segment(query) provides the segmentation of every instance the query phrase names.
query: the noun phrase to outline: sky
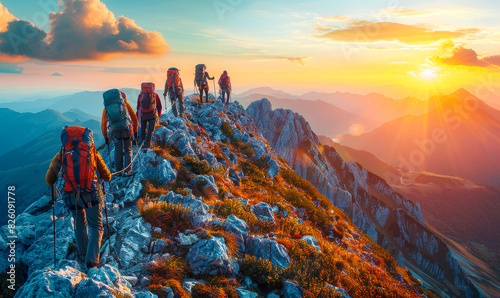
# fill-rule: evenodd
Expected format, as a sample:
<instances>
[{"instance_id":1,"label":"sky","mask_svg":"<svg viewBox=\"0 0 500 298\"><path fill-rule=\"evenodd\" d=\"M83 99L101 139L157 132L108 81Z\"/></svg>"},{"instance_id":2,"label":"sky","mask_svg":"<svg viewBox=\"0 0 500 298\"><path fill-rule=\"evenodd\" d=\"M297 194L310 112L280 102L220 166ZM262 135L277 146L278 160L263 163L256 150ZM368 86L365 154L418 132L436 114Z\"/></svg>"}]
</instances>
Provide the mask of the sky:
<instances>
[{"instance_id":1,"label":"sky","mask_svg":"<svg viewBox=\"0 0 500 298\"><path fill-rule=\"evenodd\" d=\"M77 90L102 90L125 87L138 88L141 82L152 81L163 87L167 68L178 67L187 90L191 92L195 64L204 63L210 75L218 76L226 69L232 80L233 92L240 93L254 87L267 86L297 94L313 91L330 92L380 93L396 98L413 96L425 99L436 92L450 93L463 86L482 97L500 98L500 8L496 0L457 1L357 0L346 1L320 0L311 1L215 0L172 1L168 0L0 0L0 94L50 92L69 92Z\"/></svg>"}]
</instances>

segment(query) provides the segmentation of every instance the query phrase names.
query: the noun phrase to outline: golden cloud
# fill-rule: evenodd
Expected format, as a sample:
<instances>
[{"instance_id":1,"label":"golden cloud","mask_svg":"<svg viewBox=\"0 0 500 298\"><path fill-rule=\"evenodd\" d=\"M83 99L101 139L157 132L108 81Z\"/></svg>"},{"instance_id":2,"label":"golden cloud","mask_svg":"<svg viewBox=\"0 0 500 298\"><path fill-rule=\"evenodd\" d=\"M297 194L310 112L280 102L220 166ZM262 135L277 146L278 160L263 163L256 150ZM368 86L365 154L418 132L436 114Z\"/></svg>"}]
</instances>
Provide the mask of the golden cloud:
<instances>
[{"instance_id":1,"label":"golden cloud","mask_svg":"<svg viewBox=\"0 0 500 298\"><path fill-rule=\"evenodd\" d=\"M15 17L9 12L7 8L0 3L0 32L2 32L6 30L9 22L16 20L16 17Z\"/></svg>"},{"instance_id":2,"label":"golden cloud","mask_svg":"<svg viewBox=\"0 0 500 298\"><path fill-rule=\"evenodd\" d=\"M22 20L12 20L0 35L0 54L8 55L12 57L25 57L55 61L94 60L103 60L118 55L161 55L167 52L169 47L160 33L152 31L147 31L136 25L134 21L123 16L116 20L114 14L99 0L63 0L64 7L63 11L49 14L51 30L47 33L30 22Z\"/></svg>"},{"instance_id":3,"label":"golden cloud","mask_svg":"<svg viewBox=\"0 0 500 298\"><path fill-rule=\"evenodd\" d=\"M432 61L454 66L466 66L481 67L500 66L500 55L488 56L484 57L480 57L475 50L471 49L464 48L463 46L455 46L451 41L447 41L440 47L444 50L449 52L451 48L451 55L445 56L446 57L438 56L434 56L430 58Z\"/></svg>"},{"instance_id":4,"label":"golden cloud","mask_svg":"<svg viewBox=\"0 0 500 298\"><path fill-rule=\"evenodd\" d=\"M352 21L348 24L346 28L336 29L319 37L325 38L340 42L362 42L366 43L383 42L398 42L410 45L422 45L436 42L442 40L461 38L478 32L476 28L463 29L455 31L435 30L423 27L391 22Z\"/></svg>"}]
</instances>

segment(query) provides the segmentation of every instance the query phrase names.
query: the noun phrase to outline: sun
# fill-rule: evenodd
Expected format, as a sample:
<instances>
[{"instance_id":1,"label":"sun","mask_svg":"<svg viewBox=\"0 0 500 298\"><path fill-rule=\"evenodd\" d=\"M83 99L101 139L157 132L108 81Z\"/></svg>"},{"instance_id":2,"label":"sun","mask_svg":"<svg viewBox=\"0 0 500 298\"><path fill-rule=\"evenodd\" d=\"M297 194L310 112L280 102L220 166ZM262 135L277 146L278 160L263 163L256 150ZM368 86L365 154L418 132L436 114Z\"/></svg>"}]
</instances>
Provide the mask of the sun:
<instances>
[{"instance_id":1,"label":"sun","mask_svg":"<svg viewBox=\"0 0 500 298\"><path fill-rule=\"evenodd\" d=\"M420 77L427 81L431 81L435 80L438 76L438 74L435 68L428 67L420 72Z\"/></svg>"}]
</instances>

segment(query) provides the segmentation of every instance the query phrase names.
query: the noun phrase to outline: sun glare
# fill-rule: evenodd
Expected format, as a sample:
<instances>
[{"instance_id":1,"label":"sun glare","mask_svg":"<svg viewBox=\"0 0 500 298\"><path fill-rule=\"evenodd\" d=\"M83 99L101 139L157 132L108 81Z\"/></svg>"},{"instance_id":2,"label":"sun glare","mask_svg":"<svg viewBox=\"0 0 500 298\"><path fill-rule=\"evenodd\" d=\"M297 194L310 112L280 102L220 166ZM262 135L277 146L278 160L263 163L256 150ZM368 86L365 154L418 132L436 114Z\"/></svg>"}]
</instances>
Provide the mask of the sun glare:
<instances>
[{"instance_id":1,"label":"sun glare","mask_svg":"<svg viewBox=\"0 0 500 298\"><path fill-rule=\"evenodd\" d=\"M438 75L435 68L427 68L420 72L420 77L426 80L434 80L436 79Z\"/></svg>"}]
</instances>

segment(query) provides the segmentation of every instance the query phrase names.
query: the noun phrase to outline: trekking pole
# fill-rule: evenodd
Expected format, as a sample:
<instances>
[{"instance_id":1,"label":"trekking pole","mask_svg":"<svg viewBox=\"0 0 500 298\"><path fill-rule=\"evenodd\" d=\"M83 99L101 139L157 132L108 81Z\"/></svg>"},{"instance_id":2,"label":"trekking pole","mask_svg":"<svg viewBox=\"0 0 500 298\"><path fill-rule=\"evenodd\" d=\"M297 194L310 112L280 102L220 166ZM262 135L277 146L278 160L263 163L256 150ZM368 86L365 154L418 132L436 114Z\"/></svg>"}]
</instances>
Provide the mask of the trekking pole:
<instances>
[{"instance_id":1,"label":"trekking pole","mask_svg":"<svg viewBox=\"0 0 500 298\"><path fill-rule=\"evenodd\" d=\"M214 101L217 101L217 97L216 88L215 80L213 80L214 88Z\"/></svg>"},{"instance_id":2,"label":"trekking pole","mask_svg":"<svg viewBox=\"0 0 500 298\"><path fill-rule=\"evenodd\" d=\"M104 199L104 205L106 220L108 236L108 241L110 252L110 256L111 254L111 243L110 236L109 223L107 209L106 191L105 186L104 179L102 182L102 187Z\"/></svg>"},{"instance_id":3,"label":"trekking pole","mask_svg":"<svg viewBox=\"0 0 500 298\"><path fill-rule=\"evenodd\" d=\"M51 186L52 201L53 217L53 225L54 249L54 270L56 266L56 234L55 215L55 195L54 186Z\"/></svg>"}]
</instances>

